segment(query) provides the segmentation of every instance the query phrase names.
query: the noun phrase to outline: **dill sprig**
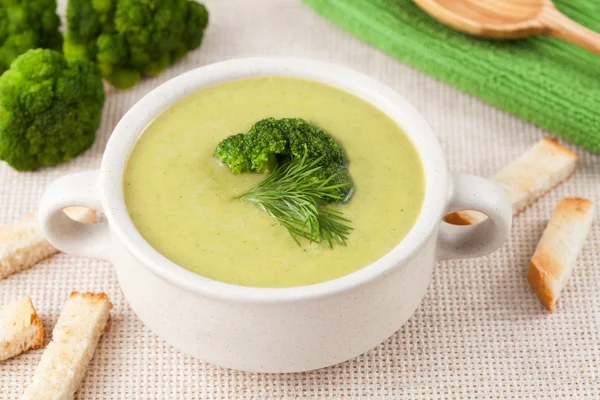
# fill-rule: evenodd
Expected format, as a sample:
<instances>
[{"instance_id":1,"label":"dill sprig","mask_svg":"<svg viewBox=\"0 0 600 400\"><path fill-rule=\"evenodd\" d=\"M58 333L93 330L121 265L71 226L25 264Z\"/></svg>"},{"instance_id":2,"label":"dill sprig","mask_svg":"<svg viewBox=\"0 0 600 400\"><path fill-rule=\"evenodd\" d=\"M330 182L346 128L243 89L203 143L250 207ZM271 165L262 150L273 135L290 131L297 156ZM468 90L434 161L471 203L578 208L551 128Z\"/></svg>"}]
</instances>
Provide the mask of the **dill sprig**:
<instances>
[{"instance_id":1,"label":"dill sprig","mask_svg":"<svg viewBox=\"0 0 600 400\"><path fill-rule=\"evenodd\" d=\"M349 183L331 184L336 174L323 178L317 173L321 168L319 164L322 157L310 162L306 162L306 154L301 158L296 158L286 163L277 165L268 177L256 186L237 198L259 205L288 230L293 239L300 245L298 238L304 238L311 242L321 243L325 241L331 248L334 242L345 245L351 231L350 220L346 219L340 211L326 206L326 199L342 200L335 190Z\"/></svg>"}]
</instances>

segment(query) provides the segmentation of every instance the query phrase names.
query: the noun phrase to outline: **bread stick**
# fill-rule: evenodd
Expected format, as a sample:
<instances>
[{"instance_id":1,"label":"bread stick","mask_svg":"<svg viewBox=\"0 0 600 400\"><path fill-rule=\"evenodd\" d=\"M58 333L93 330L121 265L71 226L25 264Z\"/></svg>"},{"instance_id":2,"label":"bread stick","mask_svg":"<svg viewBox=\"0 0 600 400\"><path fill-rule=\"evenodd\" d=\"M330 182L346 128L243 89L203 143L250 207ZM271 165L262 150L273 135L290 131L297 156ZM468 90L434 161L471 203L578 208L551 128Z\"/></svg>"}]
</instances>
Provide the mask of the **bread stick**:
<instances>
[{"instance_id":1,"label":"bread stick","mask_svg":"<svg viewBox=\"0 0 600 400\"><path fill-rule=\"evenodd\" d=\"M561 144L556 140L548 138L544 138L518 158L503 168L491 178L506 191L511 201L514 215L518 214L552 189L570 177L574 171L578 158L574 152ZM468 225L480 222L486 218L484 214L472 211L460 211L446 216L445 221L456 225Z\"/></svg>"},{"instance_id":2,"label":"bread stick","mask_svg":"<svg viewBox=\"0 0 600 400\"><path fill-rule=\"evenodd\" d=\"M39 348L43 345L44 331L43 326L29 297L7 304L0 309L0 361L14 357L26 351Z\"/></svg>"},{"instance_id":3,"label":"bread stick","mask_svg":"<svg viewBox=\"0 0 600 400\"><path fill-rule=\"evenodd\" d=\"M527 278L531 286L535 289L540 300L549 310L553 311L561 291L565 287L574 268L576 259L590 230L593 217L593 206L590 200L578 198L564 198L557 206L546 228L534 254L530 262Z\"/></svg>"},{"instance_id":4,"label":"bread stick","mask_svg":"<svg viewBox=\"0 0 600 400\"><path fill-rule=\"evenodd\" d=\"M29 268L44 259L58 252L45 238L39 228L37 210L35 210L19 220L10 224L0 227L0 279L3 279L15 273ZM81 207L71 207L64 210L66 214L75 220L85 223L92 223L96 222L96 211Z\"/></svg>"},{"instance_id":5,"label":"bread stick","mask_svg":"<svg viewBox=\"0 0 600 400\"><path fill-rule=\"evenodd\" d=\"M105 294L84 293L72 292L65 304L54 329L52 340L45 350L37 367L32 380L20 400L72 400L75 392L83 379L98 342L106 327L109 317L109 312L112 305Z\"/></svg>"}]
</instances>

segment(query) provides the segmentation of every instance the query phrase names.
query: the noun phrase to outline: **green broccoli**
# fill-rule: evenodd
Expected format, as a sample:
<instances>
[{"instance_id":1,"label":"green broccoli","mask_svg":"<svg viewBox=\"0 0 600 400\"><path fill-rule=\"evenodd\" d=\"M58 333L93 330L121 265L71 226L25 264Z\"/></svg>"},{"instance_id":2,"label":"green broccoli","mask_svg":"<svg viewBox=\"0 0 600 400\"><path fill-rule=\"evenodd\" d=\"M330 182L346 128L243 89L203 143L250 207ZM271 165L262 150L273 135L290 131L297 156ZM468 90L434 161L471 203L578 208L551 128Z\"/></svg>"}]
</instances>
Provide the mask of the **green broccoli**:
<instances>
[{"instance_id":1,"label":"green broccoli","mask_svg":"<svg viewBox=\"0 0 600 400\"><path fill-rule=\"evenodd\" d=\"M286 134L292 157L302 157L306 151L309 160L323 156L322 164L324 167L333 166L341 166L345 168L347 165L347 160L344 151L338 143L322 129L302 119L296 118L286 118L279 120L280 128Z\"/></svg>"},{"instance_id":2,"label":"green broccoli","mask_svg":"<svg viewBox=\"0 0 600 400\"><path fill-rule=\"evenodd\" d=\"M253 125L247 134L243 136L244 140L243 145L243 159L250 163L250 170L260 172L273 166L274 157L277 155L283 155L289 152L287 137L281 128L281 122L272 118L268 118L260 121Z\"/></svg>"},{"instance_id":3,"label":"green broccoli","mask_svg":"<svg viewBox=\"0 0 600 400\"><path fill-rule=\"evenodd\" d=\"M68 60L84 58L97 62L105 79L116 88L125 89L134 86L143 75L158 75L172 63L180 59L189 51L200 46L208 20L208 12L203 5L192 0L69 0L67 8L67 26L63 50Z\"/></svg>"},{"instance_id":4,"label":"green broccoli","mask_svg":"<svg viewBox=\"0 0 600 400\"><path fill-rule=\"evenodd\" d=\"M252 126L247 134L236 134L225 139L216 147L215 156L230 168L234 174L246 172L262 172L270 169L275 164L282 164L305 156L308 163L320 159L318 164L319 170L315 172L315 178L324 179L333 176L330 183L341 186L337 189L337 196L345 202L352 193L353 187L347 168L348 161L342 148L337 142L322 129L302 119L296 118L285 118L281 119L267 118L256 123ZM341 200L330 199L333 203Z\"/></svg>"},{"instance_id":5,"label":"green broccoli","mask_svg":"<svg viewBox=\"0 0 600 400\"><path fill-rule=\"evenodd\" d=\"M104 93L101 75L96 65L85 60L68 62L63 55L53 50L37 49L30 50L16 59L11 66L0 78L0 159L5 161L17 170L30 171L45 166L50 166L67 161L90 147L94 141L96 131L99 125L104 101Z\"/></svg>"},{"instance_id":6,"label":"green broccoli","mask_svg":"<svg viewBox=\"0 0 600 400\"><path fill-rule=\"evenodd\" d=\"M60 20L56 13L56 0L0 0L0 75L8 68L13 60L30 49L45 48L60 50L62 46L62 37L59 31Z\"/></svg>"}]
</instances>

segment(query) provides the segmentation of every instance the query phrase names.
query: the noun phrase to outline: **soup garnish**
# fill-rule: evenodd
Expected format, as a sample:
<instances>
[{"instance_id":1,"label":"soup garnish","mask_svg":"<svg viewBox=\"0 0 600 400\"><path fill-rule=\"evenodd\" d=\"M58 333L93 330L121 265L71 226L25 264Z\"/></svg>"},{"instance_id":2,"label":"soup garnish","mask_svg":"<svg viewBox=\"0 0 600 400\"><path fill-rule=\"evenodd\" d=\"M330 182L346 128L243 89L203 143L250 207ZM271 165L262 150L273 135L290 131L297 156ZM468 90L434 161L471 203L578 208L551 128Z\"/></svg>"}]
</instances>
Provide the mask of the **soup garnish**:
<instances>
[{"instance_id":1,"label":"soup garnish","mask_svg":"<svg viewBox=\"0 0 600 400\"><path fill-rule=\"evenodd\" d=\"M335 192L348 183L332 184L335 175L325 177L320 175L322 168L319 164L322 160L323 156L308 162L306 153L302 158L293 158L287 163L278 164L268 178L237 198L258 204L282 225L286 228L294 240L300 245L299 237L318 243L325 242L332 248L334 242L345 245L347 237L351 231L350 220L344 217L341 211L326 206L326 202L332 200L344 200Z\"/></svg>"},{"instance_id":2,"label":"soup garnish","mask_svg":"<svg viewBox=\"0 0 600 400\"><path fill-rule=\"evenodd\" d=\"M268 118L255 123L247 134L237 134L224 139L216 148L215 155L235 173L272 171L270 176L255 187L236 198L258 204L288 230L293 239L300 245L298 238L304 238L310 242L325 243L332 247L334 242L345 245L347 237L351 231L350 220L344 218L341 211L327 206L327 203L347 202L352 194L353 186L347 169L348 165L347 158L341 146L322 129L300 118L286 118L280 119Z\"/></svg>"}]
</instances>

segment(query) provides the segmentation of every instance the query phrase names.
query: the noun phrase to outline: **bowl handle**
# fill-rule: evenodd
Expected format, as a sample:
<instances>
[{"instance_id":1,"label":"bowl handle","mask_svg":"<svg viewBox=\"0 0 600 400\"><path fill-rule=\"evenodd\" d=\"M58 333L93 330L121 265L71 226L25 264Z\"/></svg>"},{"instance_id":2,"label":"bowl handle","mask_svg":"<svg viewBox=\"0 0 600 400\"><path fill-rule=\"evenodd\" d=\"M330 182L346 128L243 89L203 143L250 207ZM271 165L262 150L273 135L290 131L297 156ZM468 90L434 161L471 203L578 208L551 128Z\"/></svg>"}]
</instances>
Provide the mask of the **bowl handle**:
<instances>
[{"instance_id":1,"label":"bowl handle","mask_svg":"<svg viewBox=\"0 0 600 400\"><path fill-rule=\"evenodd\" d=\"M446 215L457 211L474 210L485 214L488 218L481 222L474 225L463 226L453 225L442 221L439 232L438 241L438 260L443 260L478 257L494 251L503 245L510 233L512 222L512 208L510 200L505 191L498 185L486 179L471 175L459 174L453 178L452 193L446 211Z\"/></svg>"},{"instance_id":2,"label":"bowl handle","mask_svg":"<svg viewBox=\"0 0 600 400\"><path fill-rule=\"evenodd\" d=\"M42 233L53 246L63 252L93 258L108 260L109 229L107 221L103 219L95 224L86 224L75 221L67 216L63 210L68 207L75 206L81 206L102 212L102 206L98 183L100 170L93 170L84 172L70 174L62 177L53 182L44 192L39 209L39 223Z\"/></svg>"}]
</instances>

